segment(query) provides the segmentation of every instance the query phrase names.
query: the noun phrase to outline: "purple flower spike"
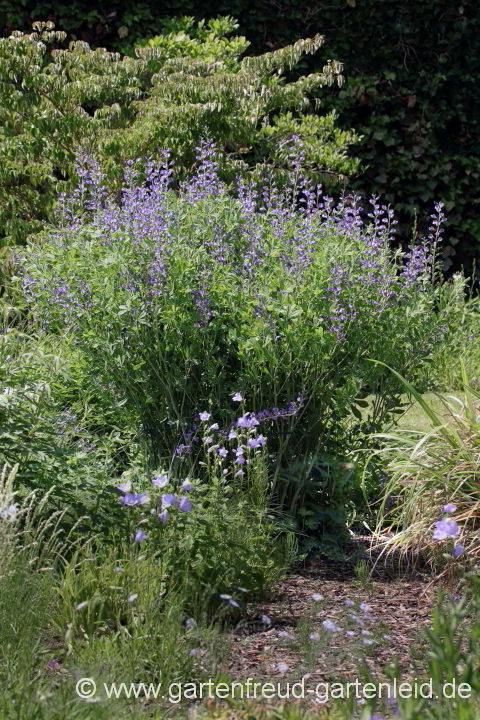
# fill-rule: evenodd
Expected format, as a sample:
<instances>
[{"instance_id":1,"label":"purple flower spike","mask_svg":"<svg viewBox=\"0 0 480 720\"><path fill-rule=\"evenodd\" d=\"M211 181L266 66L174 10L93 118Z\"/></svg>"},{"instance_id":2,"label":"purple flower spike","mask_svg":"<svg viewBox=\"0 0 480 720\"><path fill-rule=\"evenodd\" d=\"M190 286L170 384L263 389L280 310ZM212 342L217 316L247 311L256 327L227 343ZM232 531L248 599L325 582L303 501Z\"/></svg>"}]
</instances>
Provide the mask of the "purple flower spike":
<instances>
[{"instance_id":1,"label":"purple flower spike","mask_svg":"<svg viewBox=\"0 0 480 720\"><path fill-rule=\"evenodd\" d=\"M141 542L147 538L147 534L141 529L140 529L136 531L133 542L138 543L136 542Z\"/></svg>"},{"instance_id":2,"label":"purple flower spike","mask_svg":"<svg viewBox=\"0 0 480 720\"><path fill-rule=\"evenodd\" d=\"M452 551L452 555L453 557L457 557L463 554L465 550L464 546L460 544L455 544Z\"/></svg>"},{"instance_id":3,"label":"purple flower spike","mask_svg":"<svg viewBox=\"0 0 480 720\"><path fill-rule=\"evenodd\" d=\"M155 487L160 488L161 488L165 487L168 483L168 478L167 474L163 473L161 473L152 478L152 483Z\"/></svg>"},{"instance_id":4,"label":"purple flower spike","mask_svg":"<svg viewBox=\"0 0 480 720\"><path fill-rule=\"evenodd\" d=\"M441 520L434 523L435 527L432 537L435 540L444 540L450 537L456 537L459 532L458 524L453 520L450 519L446 520Z\"/></svg>"},{"instance_id":5,"label":"purple flower spike","mask_svg":"<svg viewBox=\"0 0 480 720\"><path fill-rule=\"evenodd\" d=\"M146 492L138 493L132 493L128 492L123 495L120 499L120 503L126 506L133 506L143 504L148 501L148 496Z\"/></svg>"},{"instance_id":6,"label":"purple flower spike","mask_svg":"<svg viewBox=\"0 0 480 720\"><path fill-rule=\"evenodd\" d=\"M186 512L187 512L191 511L192 507L192 503L191 503L190 499L185 496L183 496L179 498L178 503L179 510Z\"/></svg>"},{"instance_id":7,"label":"purple flower spike","mask_svg":"<svg viewBox=\"0 0 480 720\"><path fill-rule=\"evenodd\" d=\"M452 503L447 503L449 504L444 505L442 509L443 512L449 514L447 513L452 513L456 511L457 510L457 506L456 505Z\"/></svg>"}]
</instances>

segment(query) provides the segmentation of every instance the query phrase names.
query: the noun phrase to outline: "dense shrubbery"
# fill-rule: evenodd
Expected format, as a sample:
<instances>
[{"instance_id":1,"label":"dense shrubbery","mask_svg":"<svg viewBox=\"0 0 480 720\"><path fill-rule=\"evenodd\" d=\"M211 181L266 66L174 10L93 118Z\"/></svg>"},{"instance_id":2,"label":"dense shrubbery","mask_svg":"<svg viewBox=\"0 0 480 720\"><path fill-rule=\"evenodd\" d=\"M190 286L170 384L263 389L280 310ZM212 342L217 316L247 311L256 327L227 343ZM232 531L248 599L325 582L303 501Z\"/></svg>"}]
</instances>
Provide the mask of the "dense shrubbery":
<instances>
[{"instance_id":1,"label":"dense shrubbery","mask_svg":"<svg viewBox=\"0 0 480 720\"><path fill-rule=\"evenodd\" d=\"M82 152L96 152L112 187L124 162L151 153L153 148L169 146L176 158L179 172L193 163L193 147L208 132L221 146L225 176L261 167L282 172L289 168L288 141L294 133L304 140L304 166L337 181L356 168L356 163L346 157L346 148L355 138L354 133L337 130L333 113L321 117L304 115L313 91L340 80L340 64L330 61L321 71L287 83L284 76L305 54L316 52L324 39L319 36L259 57L241 57L249 45L242 37L225 38L237 25L226 17L197 28L189 21L179 22L175 30L136 49L135 56L121 56L79 41L66 45L66 33L52 30L53 25L40 22L29 36L18 32L0 40L0 153L2 157L0 179L0 243L24 242L28 234L39 230L42 220L48 219L57 194L72 179L74 156Z\"/></svg>"},{"instance_id":2,"label":"dense shrubbery","mask_svg":"<svg viewBox=\"0 0 480 720\"><path fill-rule=\"evenodd\" d=\"M319 32L328 36L328 52L345 64L347 83L333 102L345 128L354 127L364 137L353 153L362 160L362 173L351 187L368 196L376 192L393 204L403 221L402 238L408 238L417 212L420 220L437 200L444 200L448 211L447 240L444 250L447 263L471 265L472 260L479 257L478 195L480 126L479 122L478 97L480 19L476 0L467 0L457 5L441 0L422 0L416 3L350 0L331 3L313 0L300 4L295 0L278 3L243 0L209 3L192 0L158 3L135 3L109 2L107 11L96 3L86 6L79 0L68 4L44 2L15 5L7 1L0 3L0 15L6 28L28 29L32 21L44 17L55 19L58 25L93 43L124 50L146 35L162 32L167 16L188 14L206 18L226 13L238 18L242 33L252 42L254 53L281 46L302 37ZM313 71L323 63L322 53L307 64Z\"/></svg>"},{"instance_id":3,"label":"dense shrubbery","mask_svg":"<svg viewBox=\"0 0 480 720\"><path fill-rule=\"evenodd\" d=\"M23 254L23 284L29 317L50 344L57 340L78 357L98 417L108 411L111 424L135 432L135 443L145 449L151 467L167 462L173 445L194 459L199 445L198 412L209 411L221 428L211 438L213 452L222 452L225 433L238 421L230 395L238 391L245 399L244 420L267 434L275 498L285 509L303 515L303 524L313 529L342 522L349 504L359 500L359 470L351 460L369 432L380 427L398 403L399 385L385 369L368 361L373 357L424 383L448 327L448 307L442 307L442 294L434 282L434 251L441 233L442 211L434 218L430 236L403 256L388 249L395 225L392 211L373 200L367 222L361 219L357 198L347 197L337 206L306 182L298 168L283 191L272 184L258 190L241 182L235 199L218 178L213 148L205 143L200 152L197 171L175 194L170 187L173 168L150 163L142 170L129 166L120 202L108 196L99 169L82 160L82 184L60 209L63 227ZM377 398L367 412L366 395Z\"/></svg>"}]
</instances>

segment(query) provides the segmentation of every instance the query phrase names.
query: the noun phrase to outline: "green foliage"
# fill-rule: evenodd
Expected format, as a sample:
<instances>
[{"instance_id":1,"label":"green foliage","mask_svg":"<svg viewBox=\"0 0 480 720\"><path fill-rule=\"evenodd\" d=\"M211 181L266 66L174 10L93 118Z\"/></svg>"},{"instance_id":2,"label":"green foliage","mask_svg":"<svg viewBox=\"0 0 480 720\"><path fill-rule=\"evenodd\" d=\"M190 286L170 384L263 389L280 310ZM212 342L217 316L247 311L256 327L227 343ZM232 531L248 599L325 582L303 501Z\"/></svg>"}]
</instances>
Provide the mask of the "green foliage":
<instances>
[{"instance_id":1,"label":"green foliage","mask_svg":"<svg viewBox=\"0 0 480 720\"><path fill-rule=\"evenodd\" d=\"M389 250L389 223L376 205L374 222L363 226L354 199L335 209L321 204L305 213L297 211L289 189L283 197L275 187L264 190L261 210L245 187L243 200L232 197L214 174L214 150L205 147L197 172L176 194L163 184L170 171L164 168L151 174L148 187L126 186L121 204L107 202L100 187L90 188L88 177L75 195L73 207L104 197L95 213L74 219L73 227L45 236L40 247L32 246L23 254L25 304L42 337L64 342L79 356L102 407L114 408L123 427L129 423L139 444L145 447L150 467L169 462L171 449L205 409L226 429L237 420L230 394L240 390L246 401L245 410L257 412L287 407L301 395L282 419L266 418L271 468L277 502L299 518L302 526L312 533L328 528L335 533L362 498L358 450L374 429L379 429L396 406L399 386L388 371L368 361L369 357L380 359L412 377L423 379L441 344L445 315L436 312L438 294L427 266L412 283L401 267L401 257ZM374 391L377 401L364 413L365 397ZM300 179L292 174L294 197Z\"/></svg>"},{"instance_id":2,"label":"green foliage","mask_svg":"<svg viewBox=\"0 0 480 720\"><path fill-rule=\"evenodd\" d=\"M279 148L294 134L305 140L307 165L337 181L354 170L356 163L346 157L346 148L355 138L354 133L337 131L332 112L318 121L305 119L302 113L309 109L311 92L340 80L341 65L330 61L322 71L288 82L284 75L307 54L316 52L324 40L321 36L299 41L293 45L255 57L241 57L248 45L244 38L225 38L238 27L230 17L196 25L189 19L176 23L175 28L135 49L134 57L95 49L82 41L66 42L67 34L53 29L53 23L36 23L34 32L27 35L17 32L0 40L0 152L3 158L0 173L0 234L4 242L24 242L27 235L40 229L42 220L49 218L57 193L64 191L73 175L73 158L82 152L96 152L112 186L126 160L156 155L167 146L179 161L178 169L189 167L194 160L193 149L201 137L209 135L221 146L225 175L258 167L265 171L285 168L286 159Z\"/></svg>"},{"instance_id":3,"label":"green foliage","mask_svg":"<svg viewBox=\"0 0 480 720\"><path fill-rule=\"evenodd\" d=\"M374 192L380 194L402 214L401 239L406 242L417 214L420 219L431 211L434 201L444 200L448 215L448 243L444 251L446 265L453 264L458 271L464 264L470 274L473 259L479 262L479 237L478 202L480 123L478 80L480 72L480 19L476 0L453 4L445 0L421 0L415 3L354 0L339 0L332 2L282 0L280 12L277 3L248 3L243 0L198 3L194 0L172 0L161 4L147 0L127 4L111 1L107 11L97 3L85 6L82 0L71 3L27 2L15 5L3 0L0 11L5 28L29 28L32 21L42 17L54 17L58 25L96 44L118 49L134 45L140 38L171 28L166 16L189 14L201 18L227 14L238 18L241 32L250 40L255 54L290 43L299 38L320 32L329 38L328 52L344 63L347 82L333 100L321 98L336 110L344 127L354 129L363 137L353 150L362 167L352 186L368 197ZM321 52L302 63L302 69L314 72L325 62Z\"/></svg>"}]
</instances>

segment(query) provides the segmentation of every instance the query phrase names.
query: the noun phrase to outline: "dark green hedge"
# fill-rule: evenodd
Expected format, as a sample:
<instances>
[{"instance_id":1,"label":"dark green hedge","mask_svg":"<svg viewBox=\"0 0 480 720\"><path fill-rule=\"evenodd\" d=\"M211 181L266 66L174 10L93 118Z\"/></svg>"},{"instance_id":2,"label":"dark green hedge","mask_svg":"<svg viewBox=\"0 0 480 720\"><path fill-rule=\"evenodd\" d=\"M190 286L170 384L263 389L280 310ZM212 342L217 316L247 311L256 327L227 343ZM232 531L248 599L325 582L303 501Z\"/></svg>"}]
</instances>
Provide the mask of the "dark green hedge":
<instances>
[{"instance_id":1,"label":"dark green hedge","mask_svg":"<svg viewBox=\"0 0 480 720\"><path fill-rule=\"evenodd\" d=\"M463 264L470 272L474 259L480 260L479 180L480 176L480 13L477 0L454 3L444 0L308 0L301 3L296 0L241 0L210 2L183 0L102 3L73 0L69 3L30 2L16 3L0 0L0 25L5 29L27 29L33 19L53 19L59 27L73 32L92 43L125 50L140 38L158 33L166 16L191 14L200 18L228 14L238 18L241 32L252 42L254 51L261 52L319 32L327 36L326 48L310 60L309 71L324 63L327 55L344 62L347 82L333 100L345 127L352 127L363 135L363 141L353 149L363 162L364 169L353 185L364 194L379 193L401 212L405 234L412 227L417 212L420 217L433 208L434 200L444 200L449 218L446 263L458 267Z\"/></svg>"}]
</instances>

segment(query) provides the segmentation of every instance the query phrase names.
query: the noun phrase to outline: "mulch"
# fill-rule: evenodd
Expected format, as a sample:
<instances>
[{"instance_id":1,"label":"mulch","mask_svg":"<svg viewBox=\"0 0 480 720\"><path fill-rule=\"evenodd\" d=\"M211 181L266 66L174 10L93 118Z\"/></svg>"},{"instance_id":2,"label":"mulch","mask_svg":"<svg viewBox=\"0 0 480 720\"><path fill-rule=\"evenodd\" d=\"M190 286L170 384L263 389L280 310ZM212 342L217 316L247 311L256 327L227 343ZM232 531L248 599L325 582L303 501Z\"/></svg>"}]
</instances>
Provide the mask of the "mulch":
<instances>
[{"instance_id":1,"label":"mulch","mask_svg":"<svg viewBox=\"0 0 480 720\"><path fill-rule=\"evenodd\" d=\"M229 632L230 652L223 668L235 681L252 677L259 681L294 681L306 675L313 682L348 682L358 677L361 665L377 678L385 677L385 668L396 662L404 680L413 679L419 671L415 664L415 657L421 657L423 641L419 631L429 623L434 594L431 577L418 571L415 575L396 572L391 565L376 563L372 579L358 578L355 573L353 560L358 561L358 548L366 543L360 538L354 544L351 562L333 562L322 556L314 556L295 568L277 586L267 601L248 605L246 618ZM321 624L327 620L331 621L340 629L327 632ZM322 599L315 602L311 595L321 595ZM314 640L308 638L313 632Z\"/></svg>"}]
</instances>

